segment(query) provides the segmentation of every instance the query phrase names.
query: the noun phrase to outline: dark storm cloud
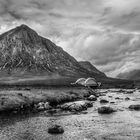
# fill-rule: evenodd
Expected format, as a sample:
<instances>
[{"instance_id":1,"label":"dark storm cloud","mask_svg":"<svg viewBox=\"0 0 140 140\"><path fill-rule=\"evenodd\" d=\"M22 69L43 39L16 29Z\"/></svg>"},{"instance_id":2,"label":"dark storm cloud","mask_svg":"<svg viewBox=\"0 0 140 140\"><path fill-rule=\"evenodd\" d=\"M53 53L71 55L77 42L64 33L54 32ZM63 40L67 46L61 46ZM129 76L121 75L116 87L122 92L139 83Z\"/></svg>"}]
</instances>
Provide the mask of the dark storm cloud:
<instances>
[{"instance_id":1,"label":"dark storm cloud","mask_svg":"<svg viewBox=\"0 0 140 140\"><path fill-rule=\"evenodd\" d=\"M139 0L78 0L0 0L0 33L12 28L23 23L28 25L42 35L49 38L53 41L58 45L63 47L68 52L79 60L88 60L92 62L98 68L104 71L109 75L114 76L121 72L128 71L136 68L140 66L139 45L140 47L140 9Z\"/></svg>"}]
</instances>

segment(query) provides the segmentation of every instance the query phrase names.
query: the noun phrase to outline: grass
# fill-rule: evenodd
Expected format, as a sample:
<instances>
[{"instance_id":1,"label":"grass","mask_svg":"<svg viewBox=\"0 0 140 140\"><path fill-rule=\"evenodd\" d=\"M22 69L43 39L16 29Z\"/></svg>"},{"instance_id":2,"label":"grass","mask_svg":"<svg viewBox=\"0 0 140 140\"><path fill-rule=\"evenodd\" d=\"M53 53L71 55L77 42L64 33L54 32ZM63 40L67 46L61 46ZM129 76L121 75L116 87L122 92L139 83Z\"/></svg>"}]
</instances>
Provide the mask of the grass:
<instances>
[{"instance_id":1,"label":"grass","mask_svg":"<svg viewBox=\"0 0 140 140\"><path fill-rule=\"evenodd\" d=\"M41 77L37 76L39 77L30 77L18 78L14 77L0 78L0 87L11 87L15 86L18 87L22 87L29 86L34 88L35 87L40 87L38 88L46 87L44 88L49 87L74 87L70 84L74 82L79 78L70 77L72 78L64 77L54 78L50 78L43 76L45 77ZM97 78L96 80L102 83L102 88L125 88L129 87L127 88L132 88L134 81L130 80L126 80L110 78L105 78L99 79Z\"/></svg>"},{"instance_id":2,"label":"grass","mask_svg":"<svg viewBox=\"0 0 140 140\"><path fill-rule=\"evenodd\" d=\"M34 104L36 104L40 102L48 102L52 105L55 105L60 104L66 102L73 101L84 98L90 94L86 89L80 88L59 88L57 89L42 89L44 90L38 89L31 89L30 91L24 90L1 90L0 93L0 111L10 110L21 107L23 105L30 106Z\"/></svg>"}]
</instances>

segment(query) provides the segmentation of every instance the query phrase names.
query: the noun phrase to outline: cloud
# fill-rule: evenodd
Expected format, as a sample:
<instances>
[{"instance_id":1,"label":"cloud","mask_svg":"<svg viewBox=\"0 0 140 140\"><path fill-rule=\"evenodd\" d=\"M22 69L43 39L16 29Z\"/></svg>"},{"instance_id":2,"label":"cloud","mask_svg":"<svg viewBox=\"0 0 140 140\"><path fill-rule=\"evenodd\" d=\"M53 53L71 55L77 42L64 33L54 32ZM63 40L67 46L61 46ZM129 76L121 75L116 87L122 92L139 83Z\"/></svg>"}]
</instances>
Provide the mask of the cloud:
<instances>
[{"instance_id":1,"label":"cloud","mask_svg":"<svg viewBox=\"0 0 140 140\"><path fill-rule=\"evenodd\" d=\"M86 60L90 61L101 70L111 76L115 77L118 73L128 71L139 67L140 61L139 57L140 35L140 9L139 0L128 0L130 1L122 0L38 0L0 0L0 34L14 27L23 23L28 25L35 30L41 35L50 39L54 42L72 55L78 60Z\"/></svg>"},{"instance_id":2,"label":"cloud","mask_svg":"<svg viewBox=\"0 0 140 140\"><path fill-rule=\"evenodd\" d=\"M135 69L140 63L139 58L140 58L139 54L140 52L139 48L140 44L140 35L134 34L129 34L131 33L125 34L120 32L110 31L97 31L97 30L94 32L90 32L82 36L81 37L81 33L76 39L75 37L70 39L66 41L59 42L59 45L63 46L63 48L69 52L79 60L88 60L92 62L98 68L106 73L111 76L115 76L121 72L122 71L128 71L131 69ZM134 64L130 66L129 64Z\"/></svg>"}]
</instances>

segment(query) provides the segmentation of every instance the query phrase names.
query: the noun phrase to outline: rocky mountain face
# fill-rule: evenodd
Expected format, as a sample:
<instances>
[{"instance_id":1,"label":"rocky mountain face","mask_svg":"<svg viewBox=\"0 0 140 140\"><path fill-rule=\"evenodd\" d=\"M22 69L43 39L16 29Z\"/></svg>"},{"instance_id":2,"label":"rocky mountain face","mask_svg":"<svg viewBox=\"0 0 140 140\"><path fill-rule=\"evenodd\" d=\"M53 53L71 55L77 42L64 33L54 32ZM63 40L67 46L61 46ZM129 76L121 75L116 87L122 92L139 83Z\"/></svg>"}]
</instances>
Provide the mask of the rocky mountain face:
<instances>
[{"instance_id":1,"label":"rocky mountain face","mask_svg":"<svg viewBox=\"0 0 140 140\"><path fill-rule=\"evenodd\" d=\"M140 70L135 70L125 73L121 73L116 77L123 79L137 80L140 80Z\"/></svg>"},{"instance_id":2,"label":"rocky mountain face","mask_svg":"<svg viewBox=\"0 0 140 140\"><path fill-rule=\"evenodd\" d=\"M15 28L1 35L0 36L0 75L3 76L11 76L16 75L14 76L37 75L53 75L55 74L63 76L92 76L94 73L94 76L100 77L105 76L104 74L100 72L95 68L90 66L91 68L85 66L85 64L78 63L77 61L60 47L56 46L54 43L47 39L40 36L33 30L27 26L26 25L22 25L20 26Z\"/></svg>"}]
</instances>

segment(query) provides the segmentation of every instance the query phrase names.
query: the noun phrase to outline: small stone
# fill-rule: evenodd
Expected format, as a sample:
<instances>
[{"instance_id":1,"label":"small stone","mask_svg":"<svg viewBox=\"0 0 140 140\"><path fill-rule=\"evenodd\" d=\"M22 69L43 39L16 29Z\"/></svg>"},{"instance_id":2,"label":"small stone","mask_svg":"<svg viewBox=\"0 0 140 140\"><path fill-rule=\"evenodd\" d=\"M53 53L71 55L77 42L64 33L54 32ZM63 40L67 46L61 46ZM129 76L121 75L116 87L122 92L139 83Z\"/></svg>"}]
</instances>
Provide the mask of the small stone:
<instances>
[{"instance_id":1,"label":"small stone","mask_svg":"<svg viewBox=\"0 0 140 140\"><path fill-rule=\"evenodd\" d=\"M18 93L18 96L23 96L23 94L22 93Z\"/></svg>"},{"instance_id":2,"label":"small stone","mask_svg":"<svg viewBox=\"0 0 140 140\"><path fill-rule=\"evenodd\" d=\"M130 100L130 98L128 97L126 97L125 100Z\"/></svg>"},{"instance_id":3,"label":"small stone","mask_svg":"<svg viewBox=\"0 0 140 140\"><path fill-rule=\"evenodd\" d=\"M48 129L48 133L55 134L60 134L64 133L64 130L62 126L58 125L55 125L49 128Z\"/></svg>"},{"instance_id":4,"label":"small stone","mask_svg":"<svg viewBox=\"0 0 140 140\"><path fill-rule=\"evenodd\" d=\"M116 102L112 101L109 103L113 104Z\"/></svg>"},{"instance_id":5,"label":"small stone","mask_svg":"<svg viewBox=\"0 0 140 140\"><path fill-rule=\"evenodd\" d=\"M110 95L107 97L112 98L112 96Z\"/></svg>"},{"instance_id":6,"label":"small stone","mask_svg":"<svg viewBox=\"0 0 140 140\"><path fill-rule=\"evenodd\" d=\"M118 100L121 98L119 97L114 98Z\"/></svg>"}]
</instances>

